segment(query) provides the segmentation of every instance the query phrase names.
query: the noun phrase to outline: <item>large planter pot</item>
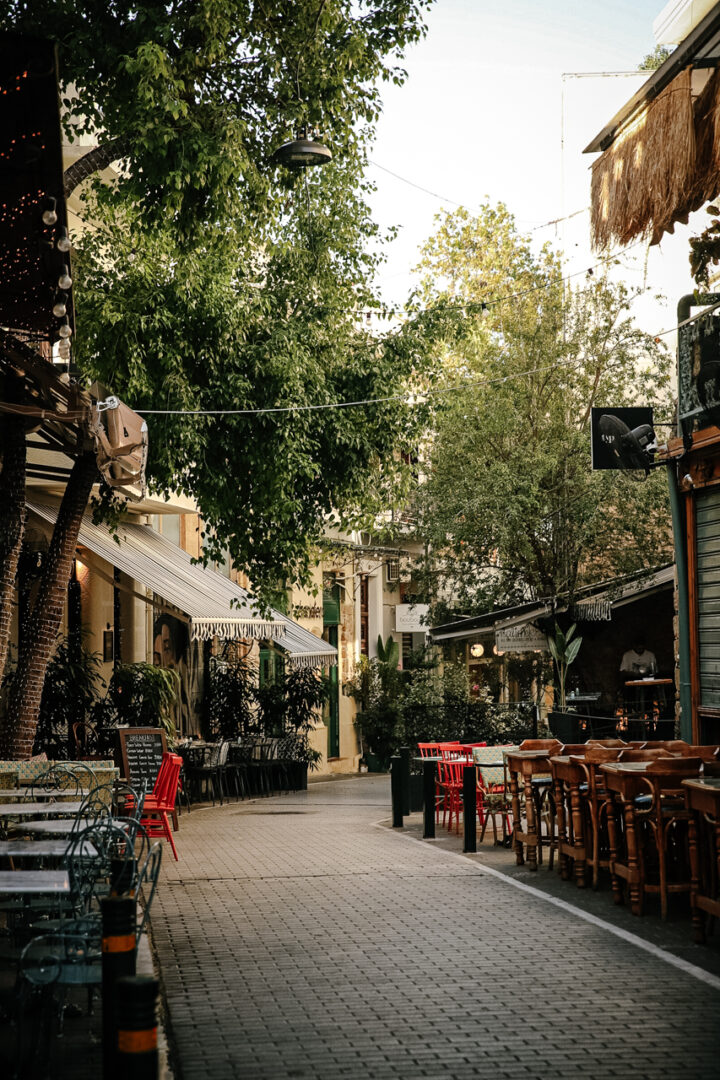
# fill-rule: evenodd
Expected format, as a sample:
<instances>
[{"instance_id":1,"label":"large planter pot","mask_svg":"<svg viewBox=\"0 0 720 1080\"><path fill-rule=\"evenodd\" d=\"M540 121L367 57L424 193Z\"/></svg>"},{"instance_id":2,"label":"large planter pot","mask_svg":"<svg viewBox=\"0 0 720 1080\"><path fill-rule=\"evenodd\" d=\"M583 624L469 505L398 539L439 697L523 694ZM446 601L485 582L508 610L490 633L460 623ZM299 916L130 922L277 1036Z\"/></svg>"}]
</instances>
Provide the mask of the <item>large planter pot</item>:
<instances>
[{"instance_id":1,"label":"large planter pot","mask_svg":"<svg viewBox=\"0 0 720 1080\"><path fill-rule=\"evenodd\" d=\"M584 742L591 738L602 738L615 737L617 733L617 718L613 716L603 716L589 715L572 712L551 711L548 716L548 723L551 734L564 743L579 743Z\"/></svg>"},{"instance_id":2,"label":"large planter pot","mask_svg":"<svg viewBox=\"0 0 720 1080\"><path fill-rule=\"evenodd\" d=\"M387 770L384 764L375 754L366 751L364 756L368 767L368 771L372 773L377 773L386 772Z\"/></svg>"}]
</instances>

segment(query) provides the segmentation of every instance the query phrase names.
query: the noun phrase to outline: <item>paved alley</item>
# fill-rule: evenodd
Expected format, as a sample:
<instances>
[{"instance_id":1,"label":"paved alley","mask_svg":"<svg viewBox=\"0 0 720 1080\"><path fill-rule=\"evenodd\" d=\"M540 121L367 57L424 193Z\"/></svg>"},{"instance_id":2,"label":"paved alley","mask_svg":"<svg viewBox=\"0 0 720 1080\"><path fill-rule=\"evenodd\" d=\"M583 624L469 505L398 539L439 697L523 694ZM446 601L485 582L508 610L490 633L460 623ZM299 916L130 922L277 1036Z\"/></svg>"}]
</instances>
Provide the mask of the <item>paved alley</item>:
<instances>
[{"instance_id":1,"label":"paved alley","mask_svg":"<svg viewBox=\"0 0 720 1080\"><path fill-rule=\"evenodd\" d=\"M692 969L682 970L595 925L483 871L479 863L387 828L390 786L385 776L312 784L307 792L193 811L181 817L178 864L167 858L151 921L168 1008L167 1025L177 1080L256 1080L419 1077L624 1078L662 1080L720 1077L718 1046L719 979Z\"/></svg>"}]
</instances>

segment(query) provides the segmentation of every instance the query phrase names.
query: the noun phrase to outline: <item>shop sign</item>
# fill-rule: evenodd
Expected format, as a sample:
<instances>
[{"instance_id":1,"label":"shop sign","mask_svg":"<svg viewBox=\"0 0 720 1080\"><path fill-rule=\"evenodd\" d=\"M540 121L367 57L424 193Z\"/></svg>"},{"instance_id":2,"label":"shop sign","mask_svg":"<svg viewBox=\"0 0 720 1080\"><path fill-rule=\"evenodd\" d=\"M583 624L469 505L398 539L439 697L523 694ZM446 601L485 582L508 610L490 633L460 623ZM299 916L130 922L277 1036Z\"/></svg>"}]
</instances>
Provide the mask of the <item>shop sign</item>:
<instances>
[{"instance_id":1,"label":"shop sign","mask_svg":"<svg viewBox=\"0 0 720 1080\"><path fill-rule=\"evenodd\" d=\"M497 629L495 633L497 651L502 652L548 651L548 645L546 635L530 623L526 623Z\"/></svg>"},{"instance_id":2,"label":"shop sign","mask_svg":"<svg viewBox=\"0 0 720 1080\"><path fill-rule=\"evenodd\" d=\"M429 604L400 604L395 606L395 631L403 633L426 633L428 629L428 622Z\"/></svg>"}]
</instances>

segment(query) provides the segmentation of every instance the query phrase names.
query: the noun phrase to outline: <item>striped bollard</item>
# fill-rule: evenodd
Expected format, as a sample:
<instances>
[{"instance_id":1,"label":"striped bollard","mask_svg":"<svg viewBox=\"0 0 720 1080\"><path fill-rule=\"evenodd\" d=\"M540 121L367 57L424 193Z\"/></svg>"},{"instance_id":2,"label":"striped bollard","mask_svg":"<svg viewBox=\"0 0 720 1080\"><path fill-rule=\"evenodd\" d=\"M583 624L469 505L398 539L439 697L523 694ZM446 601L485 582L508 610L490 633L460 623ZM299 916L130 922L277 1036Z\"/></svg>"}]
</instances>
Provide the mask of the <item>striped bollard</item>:
<instances>
[{"instance_id":1,"label":"striped bollard","mask_svg":"<svg viewBox=\"0 0 720 1080\"><path fill-rule=\"evenodd\" d=\"M108 897L101 900L102 924L102 987L103 1009L103 1080L117 1080L117 1069L115 1005L116 983L123 976L134 976L136 968L136 899L127 897Z\"/></svg>"},{"instance_id":2,"label":"striped bollard","mask_svg":"<svg viewBox=\"0 0 720 1080\"><path fill-rule=\"evenodd\" d=\"M118 980L116 988L117 992L117 1044L118 1080L156 1080L158 1072L157 1029L157 1012L158 980L151 976L128 976Z\"/></svg>"}]
</instances>

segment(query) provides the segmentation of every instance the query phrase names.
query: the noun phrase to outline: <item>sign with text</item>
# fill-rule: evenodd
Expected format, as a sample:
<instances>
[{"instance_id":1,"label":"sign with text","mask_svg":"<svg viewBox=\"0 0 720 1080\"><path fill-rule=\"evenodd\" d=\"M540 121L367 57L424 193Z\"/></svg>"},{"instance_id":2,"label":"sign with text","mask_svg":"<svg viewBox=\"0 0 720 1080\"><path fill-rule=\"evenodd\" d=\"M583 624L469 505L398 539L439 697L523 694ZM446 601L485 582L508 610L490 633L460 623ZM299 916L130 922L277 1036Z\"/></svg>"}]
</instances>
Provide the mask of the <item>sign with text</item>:
<instances>
[{"instance_id":1,"label":"sign with text","mask_svg":"<svg viewBox=\"0 0 720 1080\"><path fill-rule=\"evenodd\" d=\"M403 633L426 633L428 629L428 622L429 604L397 604L395 608L395 631Z\"/></svg>"},{"instance_id":2,"label":"sign with text","mask_svg":"<svg viewBox=\"0 0 720 1080\"><path fill-rule=\"evenodd\" d=\"M497 629L495 630L496 645L498 652L515 652L548 651L548 647L546 635L530 623L526 623Z\"/></svg>"},{"instance_id":3,"label":"sign with text","mask_svg":"<svg viewBox=\"0 0 720 1080\"><path fill-rule=\"evenodd\" d=\"M138 793L144 787L147 792L152 791L161 763L163 754L167 749L165 732L157 728L119 728L119 733L123 775Z\"/></svg>"}]
</instances>

